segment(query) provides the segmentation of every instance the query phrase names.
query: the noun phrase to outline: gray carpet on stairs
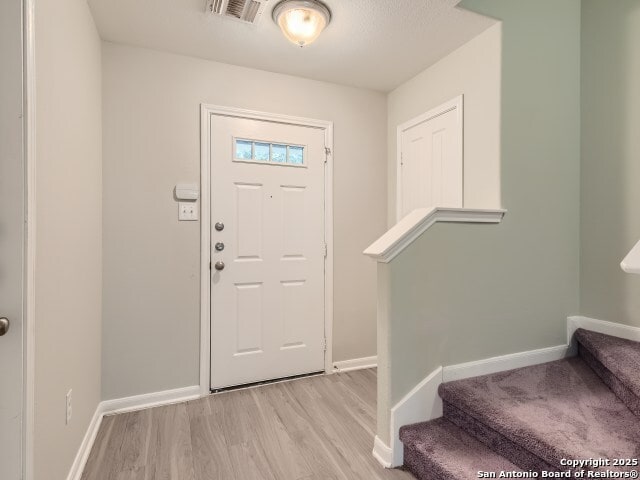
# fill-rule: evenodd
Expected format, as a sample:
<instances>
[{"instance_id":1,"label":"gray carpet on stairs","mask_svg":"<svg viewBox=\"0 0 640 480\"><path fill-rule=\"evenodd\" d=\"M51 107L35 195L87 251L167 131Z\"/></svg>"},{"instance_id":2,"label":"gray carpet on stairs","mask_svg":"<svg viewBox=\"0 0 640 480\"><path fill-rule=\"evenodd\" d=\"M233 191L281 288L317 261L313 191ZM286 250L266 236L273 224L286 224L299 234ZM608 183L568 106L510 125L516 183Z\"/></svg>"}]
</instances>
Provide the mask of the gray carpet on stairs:
<instances>
[{"instance_id":1,"label":"gray carpet on stairs","mask_svg":"<svg viewBox=\"0 0 640 480\"><path fill-rule=\"evenodd\" d=\"M444 417L454 424L470 434L492 450L517 465L524 470L547 471L558 471L558 469L524 447L510 440L505 436L489 426L477 420L462 410L445 401L444 404Z\"/></svg>"},{"instance_id":2,"label":"gray carpet on stairs","mask_svg":"<svg viewBox=\"0 0 640 480\"><path fill-rule=\"evenodd\" d=\"M524 448L556 469L565 469L559 462L563 459L606 458L640 458L640 421L600 379L582 359L577 357L519 369L442 384L439 390L444 401L453 405L477 421L492 428L507 440Z\"/></svg>"},{"instance_id":3,"label":"gray carpet on stairs","mask_svg":"<svg viewBox=\"0 0 640 480\"><path fill-rule=\"evenodd\" d=\"M582 329L577 329L574 336L579 343L579 354L628 407L632 411L640 417L640 350L638 342L602 334Z\"/></svg>"},{"instance_id":4,"label":"gray carpet on stairs","mask_svg":"<svg viewBox=\"0 0 640 480\"><path fill-rule=\"evenodd\" d=\"M478 470L491 472L508 471L520 471L522 470L484 445L444 418L440 418L433 421L401 428L400 437L404 444L404 456L405 466L419 478L428 478L434 480L452 480L464 478L477 478Z\"/></svg>"},{"instance_id":5,"label":"gray carpet on stairs","mask_svg":"<svg viewBox=\"0 0 640 480\"><path fill-rule=\"evenodd\" d=\"M640 396L640 344L579 329L576 333L580 348L580 356L539 365L441 384L439 389L444 405L444 418L401 428L401 439L405 446L405 467L421 480L461 480L478 478L478 471L544 470L549 471L566 471L567 467L561 464L561 459L640 459ZM610 466L597 469L588 467L584 470L603 470L621 471L638 470L638 466Z\"/></svg>"}]
</instances>

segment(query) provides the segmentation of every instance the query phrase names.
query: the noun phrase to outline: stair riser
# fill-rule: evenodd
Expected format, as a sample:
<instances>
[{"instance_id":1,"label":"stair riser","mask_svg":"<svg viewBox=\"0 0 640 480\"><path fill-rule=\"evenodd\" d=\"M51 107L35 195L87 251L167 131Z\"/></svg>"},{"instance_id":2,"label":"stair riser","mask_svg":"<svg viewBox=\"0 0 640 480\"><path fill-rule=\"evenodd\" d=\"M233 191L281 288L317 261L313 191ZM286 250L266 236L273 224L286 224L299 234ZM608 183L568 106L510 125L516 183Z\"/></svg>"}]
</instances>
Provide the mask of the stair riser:
<instances>
[{"instance_id":1,"label":"stair riser","mask_svg":"<svg viewBox=\"0 0 640 480\"><path fill-rule=\"evenodd\" d=\"M448 474L426 456L410 446L405 445L403 456L404 469L408 471L419 480L464 480L462 479L458 479Z\"/></svg>"},{"instance_id":2,"label":"stair riser","mask_svg":"<svg viewBox=\"0 0 640 480\"><path fill-rule=\"evenodd\" d=\"M554 467L535 454L515 443L490 427L478 421L453 405L445 401L443 404L444 411L443 412L444 417L462 429L492 450L505 458L525 471L529 470L538 471L559 471Z\"/></svg>"},{"instance_id":3,"label":"stair riser","mask_svg":"<svg viewBox=\"0 0 640 480\"><path fill-rule=\"evenodd\" d=\"M609 370L586 349L582 344L578 343L578 349L579 355L594 371L602 380L635 415L640 416L640 399L628 388Z\"/></svg>"}]
</instances>

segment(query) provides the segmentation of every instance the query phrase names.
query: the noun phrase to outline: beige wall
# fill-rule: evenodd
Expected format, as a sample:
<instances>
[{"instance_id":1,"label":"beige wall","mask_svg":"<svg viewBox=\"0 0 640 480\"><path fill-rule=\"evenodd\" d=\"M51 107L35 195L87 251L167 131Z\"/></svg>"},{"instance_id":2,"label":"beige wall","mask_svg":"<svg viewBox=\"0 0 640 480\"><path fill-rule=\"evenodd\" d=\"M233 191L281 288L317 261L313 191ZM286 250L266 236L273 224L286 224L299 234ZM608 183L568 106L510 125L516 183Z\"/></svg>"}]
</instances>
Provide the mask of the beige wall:
<instances>
[{"instance_id":1,"label":"beige wall","mask_svg":"<svg viewBox=\"0 0 640 480\"><path fill-rule=\"evenodd\" d=\"M199 360L199 222L179 222L172 190L177 182L199 182L200 155L199 107L202 102L334 121L335 132L334 159L334 220L335 272L334 361L376 355L375 266L360 253L386 229L386 102L384 94L159 52L105 43L103 47L104 153L104 271L103 398L108 399L198 384Z\"/></svg>"},{"instance_id":2,"label":"beige wall","mask_svg":"<svg viewBox=\"0 0 640 480\"><path fill-rule=\"evenodd\" d=\"M396 212L397 126L464 93L464 206L470 208L500 208L500 121L501 51L501 24L498 23L418 75L392 91L388 96L388 191L389 195L388 220L390 226L396 222Z\"/></svg>"},{"instance_id":3,"label":"beige wall","mask_svg":"<svg viewBox=\"0 0 640 480\"><path fill-rule=\"evenodd\" d=\"M382 273L390 279L390 292L383 306L389 316L387 341L380 341L378 356L382 375L378 411L378 436L389 441L388 420L389 408L439 365L448 365L516 352L563 344L566 340L566 317L578 311L579 293L580 57L580 1L466 0L462 3L469 8L502 20L502 46L500 155L502 204L509 211L501 225L436 225L393 261ZM449 58L446 71L440 71L433 83L428 69L422 76L423 88L447 90L450 83L459 83L462 76L472 81L493 63L464 58L463 52L473 55L474 45L469 45ZM494 157L485 158L479 153L494 151L490 143L465 148L465 158L479 154L478 161L494 162ZM496 51L494 32L488 32L471 42L492 42L483 55L493 59ZM465 122L465 136L487 129L482 116L475 116L475 122ZM412 108L426 110L433 106L429 101ZM492 109L488 106L489 118L496 119ZM466 70L471 63L479 72ZM390 128L391 143L396 133Z\"/></svg>"},{"instance_id":4,"label":"beige wall","mask_svg":"<svg viewBox=\"0 0 640 480\"><path fill-rule=\"evenodd\" d=\"M636 0L620 0L613 2L584 0L582 4L582 125L581 206L581 294L580 313L587 316L640 327L640 276L624 273L619 266L620 261L640 238L640 115L640 3Z\"/></svg>"},{"instance_id":5,"label":"beige wall","mask_svg":"<svg viewBox=\"0 0 640 480\"><path fill-rule=\"evenodd\" d=\"M35 480L64 479L67 474L100 399L101 387L101 292L102 288L101 253L102 236L101 189L101 44L85 0L38 0L35 4L36 69L37 73L36 104L36 191L35 366ZM69 425L65 425L65 394L73 388L73 417Z\"/></svg>"}]
</instances>

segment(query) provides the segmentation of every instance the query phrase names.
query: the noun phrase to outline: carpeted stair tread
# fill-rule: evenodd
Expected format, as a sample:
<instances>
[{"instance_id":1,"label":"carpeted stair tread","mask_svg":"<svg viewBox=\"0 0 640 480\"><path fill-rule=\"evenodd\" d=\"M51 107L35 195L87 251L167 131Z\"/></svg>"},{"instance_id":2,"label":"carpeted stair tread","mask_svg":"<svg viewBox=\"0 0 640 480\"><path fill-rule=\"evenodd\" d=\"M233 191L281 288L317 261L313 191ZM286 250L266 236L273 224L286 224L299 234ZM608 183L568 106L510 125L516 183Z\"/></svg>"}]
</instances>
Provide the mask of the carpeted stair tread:
<instances>
[{"instance_id":1,"label":"carpeted stair tread","mask_svg":"<svg viewBox=\"0 0 640 480\"><path fill-rule=\"evenodd\" d=\"M534 366L441 384L439 391L445 403L451 404L456 410L470 417L482 427L497 433L499 437L543 460L548 465L559 470L567 470L560 463L561 459L608 458L638 458L640 454L640 421L601 380L581 358L577 357ZM474 433L472 425L468 433Z\"/></svg>"},{"instance_id":2,"label":"carpeted stair tread","mask_svg":"<svg viewBox=\"0 0 640 480\"><path fill-rule=\"evenodd\" d=\"M580 355L594 370L602 379L636 415L640 415L640 342L633 341L578 328L574 334L578 342Z\"/></svg>"},{"instance_id":3,"label":"carpeted stair tread","mask_svg":"<svg viewBox=\"0 0 640 480\"><path fill-rule=\"evenodd\" d=\"M521 471L519 468L484 445L444 418L440 418L432 421L401 427L400 432L400 438L404 445L404 465L418 480L464 480L476 478L478 471L496 472L505 471Z\"/></svg>"}]
</instances>

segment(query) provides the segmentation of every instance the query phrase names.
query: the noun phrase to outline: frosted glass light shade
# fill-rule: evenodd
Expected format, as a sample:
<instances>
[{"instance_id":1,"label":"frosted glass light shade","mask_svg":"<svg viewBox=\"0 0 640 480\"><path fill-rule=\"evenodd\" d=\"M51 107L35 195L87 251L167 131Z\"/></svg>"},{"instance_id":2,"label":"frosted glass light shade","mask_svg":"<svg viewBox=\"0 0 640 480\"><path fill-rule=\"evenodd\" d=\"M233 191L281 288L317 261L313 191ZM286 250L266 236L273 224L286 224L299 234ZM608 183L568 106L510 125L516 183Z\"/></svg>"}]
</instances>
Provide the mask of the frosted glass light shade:
<instances>
[{"instance_id":1,"label":"frosted glass light shade","mask_svg":"<svg viewBox=\"0 0 640 480\"><path fill-rule=\"evenodd\" d=\"M328 8L322 3L316 0L284 0L275 6L273 12L273 19L279 26L285 37L293 43L301 47L309 44L316 40L331 20L331 14Z\"/></svg>"}]
</instances>

